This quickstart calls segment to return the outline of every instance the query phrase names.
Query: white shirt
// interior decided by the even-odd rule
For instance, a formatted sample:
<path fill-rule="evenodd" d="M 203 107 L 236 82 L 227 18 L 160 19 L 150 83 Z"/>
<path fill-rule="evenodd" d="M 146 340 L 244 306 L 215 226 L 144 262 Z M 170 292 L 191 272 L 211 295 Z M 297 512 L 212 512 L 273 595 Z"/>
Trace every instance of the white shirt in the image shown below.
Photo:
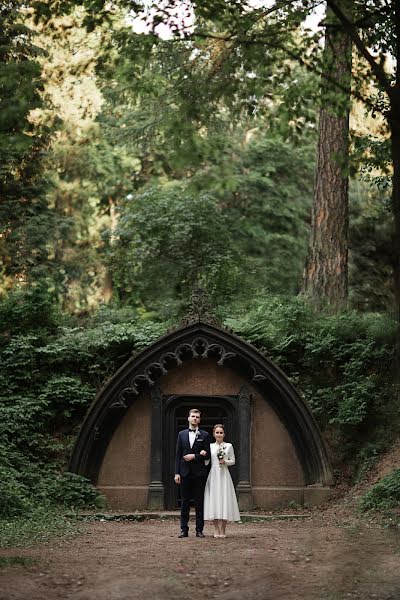
<path fill-rule="evenodd" d="M 190 447 L 192 448 L 195 441 L 197 432 L 198 432 L 198 428 L 196 428 L 193 432 L 190 428 L 189 431 L 189 439 Z"/>

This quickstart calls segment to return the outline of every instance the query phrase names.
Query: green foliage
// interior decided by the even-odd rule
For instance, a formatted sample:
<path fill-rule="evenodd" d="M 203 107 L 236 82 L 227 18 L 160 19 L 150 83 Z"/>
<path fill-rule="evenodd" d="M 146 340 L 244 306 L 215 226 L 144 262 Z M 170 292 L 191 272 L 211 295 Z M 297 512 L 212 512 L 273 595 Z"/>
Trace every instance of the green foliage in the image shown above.
<path fill-rule="evenodd" d="M 53 405 L 53 412 L 57 406 L 57 412 L 61 410 L 64 417 L 69 417 L 74 409 L 78 407 L 87 407 L 91 402 L 93 398 L 93 389 L 89 386 L 77 378 L 66 375 L 54 376 L 46 382 L 42 388 L 38 397 L 38 402 L 42 407 L 43 413 L 43 407 Z M 65 410 L 65 406 L 69 406 L 69 410 Z"/>
<path fill-rule="evenodd" d="M 64 506 L 71 509 L 92 508 L 106 508 L 106 503 L 105 498 L 94 488 L 86 478 L 70 472 L 65 472 L 62 477 L 51 479 L 45 483 L 46 493 L 46 499 L 56 506 Z"/>
<path fill-rule="evenodd" d="M 36 506 L 27 514 L 18 518 L 2 518 L 0 522 L 0 548 L 7 548 L 24 547 L 47 542 L 55 537 L 69 535 L 75 535 L 82 532 L 82 528 L 77 527 L 76 521 L 71 518 L 67 518 L 58 511 L 47 507 L 40 506 Z"/>
<path fill-rule="evenodd" d="M 218 299 L 235 289 L 237 276 L 241 261 L 233 237 L 230 233 L 232 227 L 217 200 L 206 192 L 191 196 L 180 184 L 163 188 L 151 188 L 139 194 L 129 197 L 121 209 L 118 228 L 113 232 L 117 239 L 112 247 L 110 261 L 120 293 L 139 303 L 151 299 L 154 307 L 161 307 L 171 298 L 182 302 L 187 299 L 196 282 L 202 282 L 214 298 Z"/>
<path fill-rule="evenodd" d="M 360 510 L 365 511 L 386 511 L 393 508 L 398 508 L 400 505 L 400 469 L 394 469 L 391 473 L 384 477 L 369 490 L 364 494 L 359 503 Z"/>
<path fill-rule="evenodd" d="M 0 7 L 0 19 L 2 24 L 0 36 L 0 100 L 1 104 L 0 127 L 0 188 L 1 192 L 0 213 L 0 273 L 3 279 L 0 291 L 12 286 L 15 278 L 19 280 L 37 280 L 48 272 L 49 249 L 48 242 L 48 232 L 51 225 L 51 217 L 46 196 L 48 185 L 43 175 L 44 157 L 47 142 L 44 129 L 36 126 L 30 113 L 42 105 L 41 93 L 42 88 L 40 67 L 37 58 L 40 51 L 34 43 L 32 30 L 27 26 L 25 9 L 20 2 L 10 1 Z"/>
<path fill-rule="evenodd" d="M 361 181 L 352 181 L 350 191 L 350 202 L 349 206 L 350 214 L 349 244 L 350 248 L 349 275 L 349 295 L 352 306 L 362 311 L 390 311 L 394 305 L 392 233 L 393 229 L 393 218 L 390 212 L 390 190 L 384 190 L 374 185 L 369 185 Z"/>
<path fill-rule="evenodd" d="M 357 456 L 358 467 L 355 476 L 355 484 L 363 480 L 376 463 L 382 450 L 385 446 L 385 442 L 383 440 L 376 443 L 367 443 L 360 451 Z"/>
<path fill-rule="evenodd" d="M 196 156 L 186 156 L 187 167 L 198 158 L 201 162 L 191 175 L 178 180 L 179 173 L 155 186 L 141 188 L 139 192 L 131 192 L 120 206 L 118 224 L 107 241 L 110 270 L 113 276 L 115 290 L 123 302 L 142 303 L 146 310 L 159 310 L 159 297 L 163 300 L 162 316 L 174 314 L 188 297 L 194 281 L 200 279 L 213 297 L 213 304 L 229 301 L 232 293 L 246 295 L 252 294 L 265 287 L 276 293 L 289 293 L 297 291 L 307 249 L 308 223 L 313 175 L 313 152 L 312 139 L 303 138 L 303 146 L 293 147 L 279 134 L 266 136 L 264 122 L 255 120 L 244 127 L 230 127 L 230 136 L 215 132 L 196 140 Z"/>
<path fill-rule="evenodd" d="M 103 255 L 104 245 L 102 231 L 112 225 L 111 215 L 115 203 L 119 200 L 130 180 L 132 161 L 123 148 L 117 147 L 105 139 L 104 132 L 96 121 L 103 102 L 100 86 L 95 74 L 102 37 L 99 33 L 89 35 L 83 25 L 84 13 L 81 7 L 62 17 L 51 16 L 46 22 L 36 25 L 36 41 L 43 51 L 40 61 L 44 91 L 48 104 L 36 113 L 38 121 L 52 124 L 53 132 L 46 163 L 47 169 L 46 175 L 52 185 L 48 195 L 53 217 L 53 224 L 51 236 L 53 272 L 52 276 L 53 286 L 60 304 L 71 313 L 87 310 L 101 300 L 105 280 L 107 276 Z"/>
<path fill-rule="evenodd" d="M 108 45 L 100 73 L 104 79 L 103 93 L 106 101 L 99 119 L 113 145 L 125 146 L 136 159 L 128 201 L 119 202 L 120 216 L 118 227 L 106 239 L 106 245 L 111 247 L 111 267 L 119 298 L 124 302 L 142 302 L 147 310 L 154 310 L 167 272 L 177 267 L 162 289 L 166 315 L 177 312 L 193 280 L 193 271 L 199 271 L 213 297 L 214 303 L 245 290 L 251 294 L 264 287 L 277 294 L 297 291 L 306 253 L 313 180 L 315 123 L 315 78 L 288 60 L 276 60 L 276 49 L 266 54 L 264 48 L 246 48 L 218 40 L 175 40 L 165 42 L 153 35 L 134 35 L 117 21 L 114 29 L 113 44 Z M 174 189 L 192 205 L 202 199 L 205 213 L 209 205 L 205 192 L 218 202 L 218 214 L 209 227 L 210 248 L 200 244 L 196 261 L 192 255 L 195 248 L 182 234 L 189 216 L 172 197 Z M 139 264 L 133 248 L 142 242 L 145 235 L 163 241 L 164 255 L 155 249 L 149 271 L 142 255 Z M 232 256 L 235 268 L 231 270 L 222 259 L 216 266 L 215 244 L 219 239 Z M 160 219 L 161 197 L 168 198 L 168 218 Z M 184 252 L 188 270 L 182 273 L 177 263 Z M 216 224 L 222 222 L 225 233 L 215 232 Z M 231 280 L 230 285 L 220 279 L 222 273 Z M 153 220 L 157 220 L 157 231 L 151 229 Z M 160 225 L 163 221 L 165 229 L 160 239 Z M 173 216 L 177 231 L 169 226 Z M 241 13 L 240 28 L 247 16 Z M 120 234 L 120 239 L 112 246 L 111 241 Z M 296 85 L 289 84 L 294 77 Z"/>
<path fill-rule="evenodd" d="M 0 301 L 0 379 L 2 383 L 0 394 L 0 518 L 26 517 L 39 506 L 61 505 L 76 508 L 87 506 L 104 507 L 104 498 L 83 478 L 71 473 L 62 474 L 65 469 L 76 429 L 94 398 L 97 390 L 104 382 L 132 353 L 144 347 L 166 330 L 160 324 L 141 321 L 133 312 L 122 311 L 118 317 L 115 310 L 104 307 L 85 328 L 68 325 L 56 309 L 54 295 L 44 283 L 17 289 Z"/>
<path fill-rule="evenodd" d="M 315 415 L 331 446 L 334 459 L 339 465 L 343 460 L 361 464 L 366 460 L 360 451 L 368 444 L 374 444 L 380 451 L 400 432 L 400 426 L 393 375 L 394 354 L 396 329 L 395 322 L 387 316 L 374 313 L 362 314 L 352 311 L 333 316 L 323 314 L 317 317 L 306 302 L 299 298 L 284 300 L 280 298 L 267 296 L 262 299 L 258 298 L 243 316 L 227 319 L 227 324 L 235 331 L 257 346 L 277 363 L 302 392 Z"/>
<path fill-rule="evenodd" d="M 64 327 L 59 330 L 58 335 L 48 340 L 47 344 L 38 349 L 40 360 L 54 370 L 65 370 L 69 373 L 79 373 L 92 387 L 92 397 L 94 397 L 95 388 L 98 389 L 106 379 L 112 375 L 134 352 L 140 351 L 165 332 L 167 325 L 151 321 L 140 320 L 131 308 L 128 316 L 126 310 L 121 311 L 123 322 L 118 322 L 118 311 L 103 307 L 85 327 Z"/>
<path fill-rule="evenodd" d="M 265 287 L 272 293 L 292 293 L 298 290 L 307 250 L 308 221 L 312 198 L 311 192 L 314 173 L 314 153 L 312 136 L 303 135 L 302 146 L 291 145 L 283 136 L 266 131 L 263 121 L 254 120 L 250 131 L 245 128 L 232 129 L 232 134 L 228 139 L 215 136 L 208 139 L 210 154 L 213 149 L 211 142 L 215 143 L 216 156 L 210 156 L 210 164 L 206 163 L 203 168 L 198 169 L 191 179 L 190 186 L 198 190 L 208 189 L 218 197 L 231 221 L 235 226 L 231 234 L 242 255 L 247 258 L 246 268 L 240 270 L 241 289 L 246 290 L 247 296 L 252 288 L 256 292 Z"/>
<path fill-rule="evenodd" d="M 0 568 L 12 566 L 31 566 L 37 563 L 37 560 L 30 557 L 22 556 L 13 556 L 11 557 L 0 557 Z"/>
<path fill-rule="evenodd" d="M 251 289 L 255 282 L 274 293 L 293 293 L 298 289 L 307 244 L 309 211 L 311 199 L 315 127 L 319 79 L 299 63 L 306 59 L 311 69 L 321 70 L 320 33 L 299 27 L 311 10 L 310 3 L 290 3 L 263 14 L 262 9 L 247 6 L 246 2 L 205 2 L 193 8 L 196 15 L 194 35 L 177 35 L 177 22 L 161 7 L 155 4 L 146 16 L 155 18 L 154 26 L 167 19 L 176 35 L 172 40 L 163 40 L 153 33 L 137 35 L 125 22 L 126 10 L 146 13 L 149 4 L 120 1 L 111 7 L 89 0 L 83 3 L 67 2 L 35 3 L 36 12 L 47 14 L 47 27 L 38 28 L 40 45 L 49 55 L 40 59 L 46 92 L 54 106 L 50 117 L 55 121 L 61 117 L 51 150 L 48 175 L 55 185 L 50 196 L 55 208 L 52 244 L 57 268 L 52 276 L 60 299 L 70 311 L 86 310 L 98 304 L 107 280 L 106 293 L 112 292 L 104 257 L 114 238 L 113 212 L 126 209 L 126 196 L 155 185 L 161 190 L 179 180 L 192 196 L 205 191 L 219 200 L 230 225 L 229 244 L 240 244 L 239 253 L 245 259 L 235 275 L 242 289 Z M 352 216 L 351 281 L 353 305 L 364 310 L 383 310 L 391 303 L 389 221 L 384 215 L 371 219 L 364 207 L 356 207 Z M 395 40 L 393 18 L 385 7 L 373 12 L 370 3 L 342 3 L 341 7 L 354 7 L 354 18 L 364 23 L 362 33 L 368 47 L 391 49 Z M 116 278 L 116 296 L 126 302 L 145 303 L 145 310 L 153 310 L 159 287 L 148 287 L 142 272 L 137 279 L 122 272 L 129 270 L 117 254 L 111 264 Z M 376 150 L 372 154 L 364 136 L 356 138 L 354 163 L 361 156 L 373 176 L 388 161 L 388 144 L 376 138 Z M 170 295 L 166 315 L 178 310 L 186 291 L 186 279 Z M 365 64 L 354 61 L 354 89 L 365 97 Z M 386 114 L 381 91 L 372 97 L 368 88 L 369 101 Z M 89 22 L 98 29 L 88 36 L 82 24 Z M 56 15 L 79 4 L 80 8 L 61 18 Z M 336 88 L 328 89 L 334 103 L 340 96 Z M 164 261 L 158 261 L 161 276 L 164 271 Z"/>
<path fill-rule="evenodd" d="M 140 140 L 145 141 L 151 128 L 162 129 L 164 145 L 172 145 L 177 156 L 196 153 L 196 143 L 204 126 L 210 131 L 224 131 L 228 125 L 256 114 L 271 117 L 279 129 L 297 136 L 315 122 L 315 107 L 317 78 L 289 58 L 283 47 L 285 42 L 292 48 L 299 44 L 298 29 L 299 22 L 298 15 L 290 20 L 291 27 L 279 28 L 273 14 L 268 20 L 270 40 L 279 35 L 281 43 L 242 43 L 241 34 L 247 39 L 247 28 L 251 29 L 255 17 L 259 28 L 265 24 L 245 3 L 235 2 L 227 10 L 227 3 L 206 3 L 192 7 L 196 15 L 194 35 L 175 35 L 172 40 L 161 40 L 157 33 L 157 24 L 168 21 L 172 32 L 184 26 L 180 18 L 168 20 L 168 13 L 155 4 L 146 18 L 146 6 L 139 18 L 151 25 L 154 19 L 155 34 L 136 35 L 130 27 L 115 26 L 111 57 L 108 51 L 107 60 L 116 80 L 113 95 L 117 90 L 128 110 L 118 110 L 115 116 L 115 123 L 127 125 L 129 133 L 140 130 Z M 137 120 L 125 121 L 131 105 L 126 100 L 135 97 Z M 234 27 L 234 35 L 227 35 L 225 27 Z M 314 55 L 319 55 L 319 46 L 314 44 Z M 214 36 L 212 31 L 221 27 L 221 31 Z M 275 118 L 279 109 L 279 119 Z"/>
<path fill-rule="evenodd" d="M 4 464 L 0 464 L 0 518 L 20 516 L 29 512 L 31 505 L 28 498 L 29 494 L 28 488 L 20 479 L 22 478 L 21 474 L 13 467 L 9 456 L 7 456 L 5 464 L 3 462 L 5 458 L 4 454 L 5 450 L 3 444 L 1 447 L 1 456 L 0 460 Z"/>
<path fill-rule="evenodd" d="M 58 326 L 60 316 L 55 305 L 51 281 L 44 279 L 39 282 L 26 286 L 16 287 L 12 292 L 0 299 L 0 321 L 1 325 L 0 338 L 3 341 L 7 340 L 10 335 L 15 335 L 28 333 L 34 330 L 39 335 L 41 330 L 46 331 L 53 330 Z"/>

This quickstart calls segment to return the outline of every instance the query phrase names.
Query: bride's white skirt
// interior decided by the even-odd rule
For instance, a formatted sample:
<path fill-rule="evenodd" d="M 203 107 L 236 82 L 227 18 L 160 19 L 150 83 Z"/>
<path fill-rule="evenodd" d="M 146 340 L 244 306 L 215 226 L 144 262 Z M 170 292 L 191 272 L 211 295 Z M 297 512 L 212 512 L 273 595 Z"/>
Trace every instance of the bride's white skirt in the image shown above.
<path fill-rule="evenodd" d="M 212 466 L 206 484 L 204 498 L 204 520 L 223 519 L 229 521 L 239 521 L 240 517 L 236 495 L 232 479 L 228 467 L 224 465 L 220 468 L 219 464 L 215 466 Z"/>

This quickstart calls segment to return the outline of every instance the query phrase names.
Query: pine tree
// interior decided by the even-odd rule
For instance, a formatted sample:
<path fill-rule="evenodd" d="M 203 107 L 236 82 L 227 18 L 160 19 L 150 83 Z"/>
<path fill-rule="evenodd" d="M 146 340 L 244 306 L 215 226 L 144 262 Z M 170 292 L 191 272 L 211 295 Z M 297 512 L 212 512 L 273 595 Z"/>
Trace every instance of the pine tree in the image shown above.
<path fill-rule="evenodd" d="M 321 80 L 321 88 L 322 104 L 319 115 L 319 132 L 312 217 L 309 252 L 303 278 L 303 293 L 309 297 L 316 308 L 327 305 L 333 310 L 341 309 L 347 302 L 348 284 L 348 204 L 349 120 L 349 108 L 351 73 L 351 39 L 329 9 L 325 21 L 325 45 L 323 62 L 324 74 L 334 78 L 340 88 L 332 90 L 332 83 L 323 76 Z"/>

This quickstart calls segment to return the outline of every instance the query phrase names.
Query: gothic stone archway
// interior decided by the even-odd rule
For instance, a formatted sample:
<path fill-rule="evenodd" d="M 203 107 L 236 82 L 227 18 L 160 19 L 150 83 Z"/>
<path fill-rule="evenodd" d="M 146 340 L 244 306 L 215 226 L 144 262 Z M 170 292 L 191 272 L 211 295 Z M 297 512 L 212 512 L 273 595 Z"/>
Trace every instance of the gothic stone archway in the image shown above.
<path fill-rule="evenodd" d="M 333 480 L 325 448 L 313 415 L 304 401 L 280 369 L 244 340 L 217 326 L 197 321 L 164 336 L 124 364 L 100 392 L 85 419 L 71 457 L 70 470 L 88 477 L 107 495 L 112 506 L 132 509 L 142 507 L 164 508 L 166 499 L 165 461 L 169 459 L 163 450 L 166 422 L 165 406 L 171 397 L 187 394 L 191 395 L 230 398 L 235 405 L 240 426 L 240 459 L 237 490 L 242 509 L 253 506 L 268 507 L 292 500 L 313 504 L 326 497 Z"/>

